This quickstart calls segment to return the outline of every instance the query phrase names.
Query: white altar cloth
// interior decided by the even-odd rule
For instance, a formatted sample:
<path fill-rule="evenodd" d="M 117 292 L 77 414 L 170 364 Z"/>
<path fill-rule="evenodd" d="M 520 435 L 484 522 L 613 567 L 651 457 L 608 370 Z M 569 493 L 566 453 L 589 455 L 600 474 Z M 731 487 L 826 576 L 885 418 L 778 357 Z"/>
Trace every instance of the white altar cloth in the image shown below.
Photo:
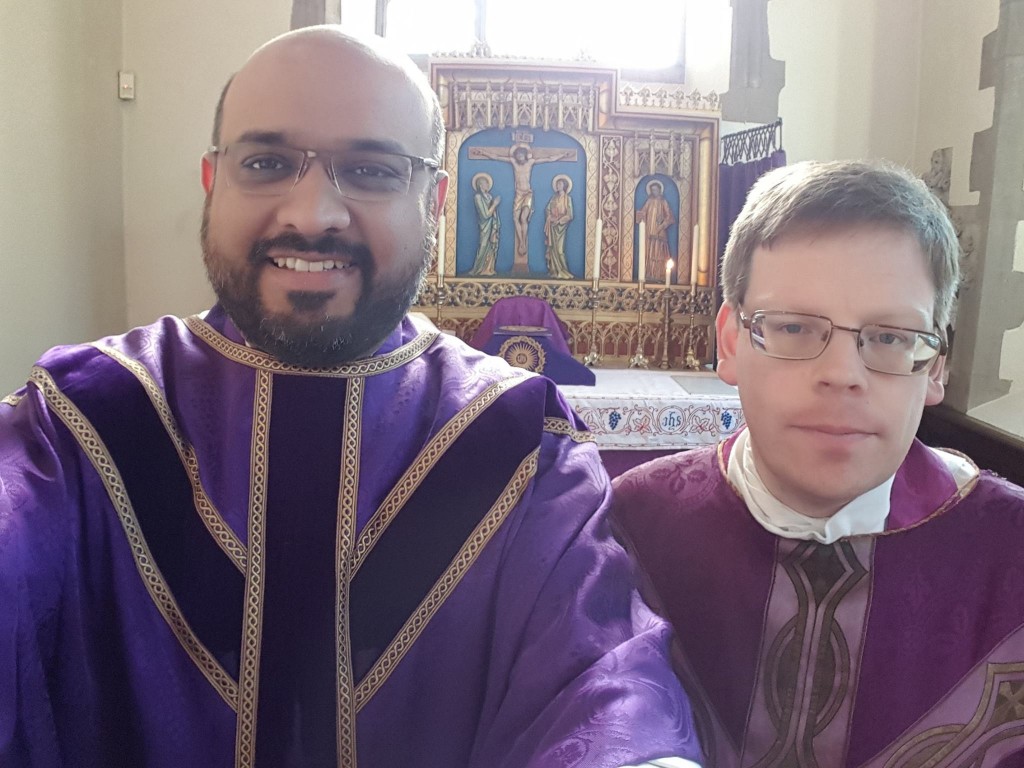
<path fill-rule="evenodd" d="M 685 449 L 716 443 L 736 432 L 744 423 L 737 388 L 726 384 L 712 373 L 631 369 L 606 369 L 596 368 L 596 386 L 560 386 L 561 390 L 593 434 L 600 449 L 637 450 Z"/>

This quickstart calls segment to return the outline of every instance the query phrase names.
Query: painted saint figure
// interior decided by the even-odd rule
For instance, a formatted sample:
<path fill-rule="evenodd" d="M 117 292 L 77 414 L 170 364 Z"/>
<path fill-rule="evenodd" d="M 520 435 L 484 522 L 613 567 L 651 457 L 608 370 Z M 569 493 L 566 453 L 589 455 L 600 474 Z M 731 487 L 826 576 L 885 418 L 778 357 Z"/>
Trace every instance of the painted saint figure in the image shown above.
<path fill-rule="evenodd" d="M 572 200 L 569 194 L 571 190 L 571 179 L 563 174 L 555 177 L 553 184 L 554 193 L 547 205 L 544 231 L 546 248 L 545 257 L 549 276 L 558 279 L 573 279 L 574 275 L 568 268 L 565 251 L 565 242 L 567 230 L 574 216 Z"/>
<path fill-rule="evenodd" d="M 502 198 L 490 195 L 493 184 L 491 176 L 485 173 L 478 173 L 473 178 L 474 202 L 478 218 L 479 242 L 474 262 L 468 274 L 474 276 L 494 276 L 496 272 L 496 258 L 500 240 L 500 221 L 496 210 Z"/>
<path fill-rule="evenodd" d="M 527 145 L 518 143 L 507 147 L 470 147 L 468 155 L 470 159 L 488 159 L 509 162 L 513 169 L 515 193 L 513 204 L 513 219 L 515 230 L 515 252 L 512 270 L 512 274 L 528 274 L 528 226 L 533 213 L 533 193 L 531 185 L 532 168 L 537 164 L 562 160 L 575 161 L 578 157 L 575 149 L 546 148 L 533 150 Z"/>
<path fill-rule="evenodd" d="M 670 257 L 668 230 L 675 222 L 675 217 L 663 193 L 663 185 L 660 181 L 652 180 L 647 185 L 648 198 L 644 204 L 637 212 L 636 223 L 644 222 L 646 233 L 646 253 L 647 275 L 664 275 L 666 262 Z"/>

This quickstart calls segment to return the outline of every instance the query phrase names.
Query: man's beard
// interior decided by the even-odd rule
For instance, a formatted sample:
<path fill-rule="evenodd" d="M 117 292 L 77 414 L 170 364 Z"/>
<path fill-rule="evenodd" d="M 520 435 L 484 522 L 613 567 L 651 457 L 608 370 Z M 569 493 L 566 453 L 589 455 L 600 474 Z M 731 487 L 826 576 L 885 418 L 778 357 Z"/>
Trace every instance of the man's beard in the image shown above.
<path fill-rule="evenodd" d="M 331 367 L 367 356 L 377 349 L 399 323 L 414 301 L 421 288 L 434 244 L 433 224 L 429 220 L 422 247 L 424 257 L 390 281 L 375 281 L 376 269 L 370 250 L 363 245 L 352 245 L 332 235 L 325 235 L 312 241 L 292 232 L 254 242 L 245 264 L 235 267 L 217 251 L 209 232 L 210 205 L 208 199 L 204 208 L 201 232 L 202 252 L 209 279 L 223 308 L 250 345 L 286 363 L 308 367 Z M 350 317 L 339 318 L 324 314 L 317 320 L 302 320 L 302 314 L 314 312 L 325 306 L 332 296 L 331 292 L 293 291 L 288 294 L 288 301 L 296 311 L 293 315 L 269 314 L 263 304 L 259 290 L 260 270 L 276 268 L 266 255 L 274 248 L 321 254 L 326 258 L 343 256 L 350 259 L 361 274 L 362 285 L 358 301 Z"/>

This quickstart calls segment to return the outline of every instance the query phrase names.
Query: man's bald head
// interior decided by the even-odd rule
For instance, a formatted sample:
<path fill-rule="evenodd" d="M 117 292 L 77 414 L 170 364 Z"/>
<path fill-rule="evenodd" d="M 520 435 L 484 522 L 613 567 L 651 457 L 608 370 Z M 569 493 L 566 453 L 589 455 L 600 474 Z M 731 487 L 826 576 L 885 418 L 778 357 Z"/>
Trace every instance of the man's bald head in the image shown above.
<path fill-rule="evenodd" d="M 406 81 L 410 87 L 421 95 L 424 113 L 430 121 L 431 156 L 438 159 L 442 157 L 444 146 L 444 124 L 440 104 L 425 75 L 408 56 L 380 37 L 366 37 L 350 34 L 337 25 L 323 25 L 303 28 L 285 33 L 269 41 L 258 48 L 239 72 L 228 79 L 221 92 L 216 106 L 211 140 L 214 146 L 220 146 L 225 104 L 229 91 L 237 76 L 245 72 L 251 63 L 261 64 L 261 57 L 274 54 L 280 46 L 335 46 L 340 50 L 345 50 L 364 60 L 367 67 L 393 71 Z M 330 74 L 337 77 L 364 77 L 366 73 L 360 67 L 358 71 L 341 70 Z"/>
<path fill-rule="evenodd" d="M 399 323 L 413 301 L 434 249 L 436 218 L 447 191 L 447 175 L 430 160 L 441 160 L 443 129 L 439 104 L 425 77 L 407 57 L 388 48 L 383 40 L 357 38 L 335 27 L 304 28 L 278 37 L 257 50 L 232 78 L 221 98 L 215 125 L 215 149 L 204 156 L 202 166 L 206 203 L 201 237 L 208 274 L 223 307 L 250 344 L 286 362 L 307 365 L 335 365 L 373 352 Z"/>

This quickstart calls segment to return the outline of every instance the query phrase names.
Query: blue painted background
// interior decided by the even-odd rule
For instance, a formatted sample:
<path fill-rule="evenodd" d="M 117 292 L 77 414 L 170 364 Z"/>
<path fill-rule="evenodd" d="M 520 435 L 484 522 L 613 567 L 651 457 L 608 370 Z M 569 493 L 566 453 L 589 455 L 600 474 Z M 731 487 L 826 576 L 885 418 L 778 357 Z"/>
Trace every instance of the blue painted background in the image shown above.
<path fill-rule="evenodd" d="M 675 276 L 673 282 L 678 283 L 678 223 L 680 215 L 680 197 L 678 187 L 672 178 L 661 174 L 655 174 L 643 177 L 638 184 L 635 191 L 635 206 L 633 222 L 634 258 L 632 281 L 638 281 L 639 227 L 639 220 L 637 213 L 644 205 L 648 197 L 647 188 L 650 181 L 655 180 L 659 181 L 663 187 L 663 195 L 675 217 L 676 221 L 667 231 L 671 258 L 676 261 Z M 645 278 L 647 282 L 658 282 L 663 283 L 665 274 L 653 275 L 648 270 Z M 688 274 L 683 282 L 689 282 Z"/>
<path fill-rule="evenodd" d="M 462 275 L 472 267 L 479 241 L 478 219 L 474 205 L 472 179 L 479 172 L 489 173 L 493 180 L 491 194 L 501 198 L 498 213 L 501 224 L 501 234 L 496 267 L 499 276 L 510 271 L 513 262 L 515 230 L 512 215 L 514 196 L 514 181 L 511 163 L 497 160 L 468 159 L 469 147 L 510 147 L 513 143 L 511 129 L 489 129 L 472 135 L 461 145 L 458 169 L 458 223 L 456 237 L 456 275 Z M 534 193 L 533 213 L 528 230 L 529 268 L 541 277 L 546 273 L 544 233 L 545 209 L 553 193 L 552 183 L 555 176 L 564 174 L 572 178 L 572 197 L 574 217 L 567 232 L 565 250 L 570 271 L 581 280 L 585 275 L 586 158 L 582 146 L 569 135 L 553 131 L 532 130 L 534 148 L 573 148 L 577 150 L 577 162 L 559 161 L 535 164 L 532 171 L 531 184 Z"/>

